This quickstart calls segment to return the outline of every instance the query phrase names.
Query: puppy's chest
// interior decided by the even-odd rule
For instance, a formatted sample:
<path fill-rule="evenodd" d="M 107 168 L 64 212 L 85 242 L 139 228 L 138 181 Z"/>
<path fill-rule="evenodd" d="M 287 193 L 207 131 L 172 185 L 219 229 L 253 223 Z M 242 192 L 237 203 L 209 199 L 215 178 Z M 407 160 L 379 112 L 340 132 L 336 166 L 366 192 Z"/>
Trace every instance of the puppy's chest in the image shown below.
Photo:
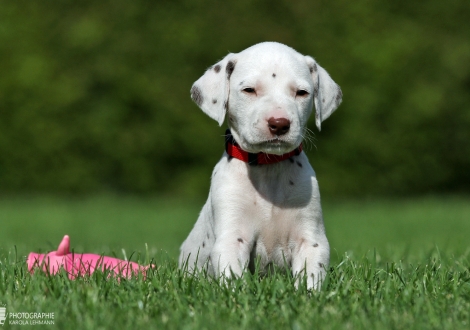
<path fill-rule="evenodd" d="M 221 167 L 224 173 L 231 173 L 223 177 L 226 187 L 224 200 L 229 202 L 231 210 L 237 213 L 235 225 L 237 230 L 244 238 L 250 242 L 252 257 L 260 257 L 263 265 L 274 263 L 283 266 L 284 261 L 289 261 L 292 255 L 298 247 L 303 235 L 314 226 L 311 215 L 315 212 L 315 205 L 317 186 L 314 173 L 305 156 L 301 155 L 274 165 L 249 167 L 235 162 L 222 162 Z M 223 181 L 213 183 L 218 184 Z"/>
<path fill-rule="evenodd" d="M 290 251 L 298 239 L 303 226 L 302 215 L 302 210 L 291 208 L 283 208 L 269 203 L 260 196 L 254 196 L 254 201 L 252 206 L 248 209 L 246 220 L 246 225 L 250 227 L 253 241 L 253 249 L 256 255 L 260 255 L 264 258 L 273 259 L 280 256 L 290 254 Z"/>
<path fill-rule="evenodd" d="M 289 262 L 293 253 L 301 239 L 302 233 L 306 226 L 306 215 L 309 209 L 309 200 L 305 197 L 305 193 L 297 191 L 301 189 L 290 184 L 283 179 L 277 182 L 266 182 L 246 194 L 243 221 L 243 228 L 249 228 L 249 235 L 252 239 L 252 257 L 259 257 L 263 267 L 272 262 L 282 267 L 285 260 Z"/>

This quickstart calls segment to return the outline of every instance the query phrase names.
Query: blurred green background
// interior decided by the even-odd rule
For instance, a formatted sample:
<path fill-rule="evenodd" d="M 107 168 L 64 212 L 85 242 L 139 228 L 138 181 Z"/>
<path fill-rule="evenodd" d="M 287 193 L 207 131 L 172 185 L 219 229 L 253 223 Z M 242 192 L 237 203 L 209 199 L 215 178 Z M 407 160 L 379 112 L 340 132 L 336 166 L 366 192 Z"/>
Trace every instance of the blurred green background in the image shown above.
<path fill-rule="evenodd" d="M 0 240 L 6 248 L 21 243 L 24 253 L 34 248 L 54 249 L 64 233 L 70 234 L 79 251 L 101 252 L 122 247 L 142 251 L 146 241 L 155 249 L 164 248 L 173 256 L 195 220 L 208 191 L 211 171 L 223 152 L 223 130 L 190 100 L 189 89 L 206 69 L 229 52 L 238 52 L 261 41 L 279 41 L 315 58 L 343 89 L 343 103 L 334 115 L 323 124 L 321 133 L 317 132 L 312 118 L 309 127 L 316 132 L 315 145 L 307 145 L 306 152 L 318 175 L 332 248 L 341 254 L 361 242 L 364 251 L 401 242 L 403 247 L 420 246 L 430 250 L 435 244 L 459 246 L 459 252 L 468 247 L 464 236 L 469 232 L 470 152 L 470 0 L 384 1 L 265 0 L 213 1 L 165 0 L 51 1 L 5 0 L 0 2 Z M 369 203 L 371 196 L 383 201 Z M 441 197 L 420 199 L 424 195 Z M 402 200 L 387 202 L 391 197 Z"/>
<path fill-rule="evenodd" d="M 61 193 L 86 194 L 106 191 L 198 197 L 207 194 L 211 170 L 223 151 L 222 129 L 190 101 L 189 88 L 205 69 L 230 52 L 238 52 L 255 43 L 270 40 L 288 44 L 300 52 L 314 56 L 343 89 L 343 104 L 316 135 L 315 146 L 308 148 L 307 153 L 319 177 L 322 194 L 328 196 L 394 195 L 449 192 L 470 192 L 470 2 L 466 0 L 446 2 L 434 0 L 416 2 L 402 1 L 332 1 L 242 0 L 233 2 L 176 0 L 168 1 L 121 0 L 97 1 L 48 1 L 9 0 L 0 2 L 0 193 Z M 309 126 L 316 131 L 313 119 Z"/>

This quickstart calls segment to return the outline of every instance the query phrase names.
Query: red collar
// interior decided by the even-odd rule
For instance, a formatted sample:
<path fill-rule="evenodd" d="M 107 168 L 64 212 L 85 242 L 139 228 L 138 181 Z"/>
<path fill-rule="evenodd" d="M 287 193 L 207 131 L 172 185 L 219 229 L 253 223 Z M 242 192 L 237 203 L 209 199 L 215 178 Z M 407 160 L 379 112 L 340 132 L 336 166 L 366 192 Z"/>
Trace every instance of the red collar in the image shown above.
<path fill-rule="evenodd" d="M 261 165 L 272 164 L 280 162 L 285 160 L 293 156 L 298 155 L 302 152 L 302 144 L 291 152 L 284 154 L 280 155 L 261 153 L 263 152 L 255 153 L 250 153 L 243 150 L 234 139 L 229 128 L 228 130 L 227 128 L 225 136 L 225 148 L 228 155 L 243 161 L 251 165 Z"/>

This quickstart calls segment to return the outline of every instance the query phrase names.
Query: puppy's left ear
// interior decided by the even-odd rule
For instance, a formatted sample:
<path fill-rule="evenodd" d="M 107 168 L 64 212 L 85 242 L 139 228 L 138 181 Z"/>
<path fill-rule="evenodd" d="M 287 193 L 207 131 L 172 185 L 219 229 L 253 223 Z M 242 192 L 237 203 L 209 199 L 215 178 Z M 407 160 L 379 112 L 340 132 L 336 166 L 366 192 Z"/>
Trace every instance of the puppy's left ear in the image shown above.
<path fill-rule="evenodd" d="M 316 112 L 315 116 L 317 129 L 321 130 L 321 123 L 329 117 L 338 107 L 342 101 L 342 92 L 339 86 L 334 82 L 325 69 L 323 69 L 311 56 L 305 56 L 307 64 L 311 72 L 314 84 L 314 100 Z"/>
<path fill-rule="evenodd" d="M 234 54 L 228 54 L 225 58 L 208 69 L 193 85 L 191 89 L 191 98 L 207 115 L 218 122 L 220 127 L 223 123 L 228 106 L 229 86 L 230 77 L 235 67 L 235 63 Z"/>

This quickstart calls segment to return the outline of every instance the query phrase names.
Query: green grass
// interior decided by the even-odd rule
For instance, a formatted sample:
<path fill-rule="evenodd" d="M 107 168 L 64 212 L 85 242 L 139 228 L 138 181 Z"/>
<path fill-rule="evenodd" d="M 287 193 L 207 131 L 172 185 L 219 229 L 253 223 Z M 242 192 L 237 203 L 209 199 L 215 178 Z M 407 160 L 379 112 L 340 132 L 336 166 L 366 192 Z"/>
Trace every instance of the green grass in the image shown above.
<path fill-rule="evenodd" d="M 324 201 L 324 214 L 332 252 L 332 260 L 328 277 L 320 292 L 309 292 L 303 287 L 295 291 L 292 276 L 276 272 L 271 276 L 262 278 L 248 274 L 225 285 L 204 276 L 184 276 L 175 263 L 179 245 L 188 233 L 201 207 L 202 202 L 141 198 L 101 196 L 82 200 L 50 198 L 4 198 L 0 203 L 0 305 L 5 305 L 8 312 L 54 312 L 54 325 L 34 326 L 46 329 L 138 329 L 142 328 L 159 329 L 240 329 L 285 329 L 469 329 L 470 320 L 470 199 L 462 197 L 426 198 L 403 200 Z M 24 260 L 28 252 L 54 250 L 64 234 L 69 234 L 74 251 L 112 255 L 122 258 L 126 255 L 145 264 L 150 258 L 157 266 L 145 280 L 138 278 L 119 282 L 98 271 L 92 277 L 69 281 L 64 273 L 52 278 L 38 272 L 31 276 L 27 271 Z M 14 328 L 7 321 L 4 328 Z M 27 326 L 15 326 L 20 330 Z"/>

